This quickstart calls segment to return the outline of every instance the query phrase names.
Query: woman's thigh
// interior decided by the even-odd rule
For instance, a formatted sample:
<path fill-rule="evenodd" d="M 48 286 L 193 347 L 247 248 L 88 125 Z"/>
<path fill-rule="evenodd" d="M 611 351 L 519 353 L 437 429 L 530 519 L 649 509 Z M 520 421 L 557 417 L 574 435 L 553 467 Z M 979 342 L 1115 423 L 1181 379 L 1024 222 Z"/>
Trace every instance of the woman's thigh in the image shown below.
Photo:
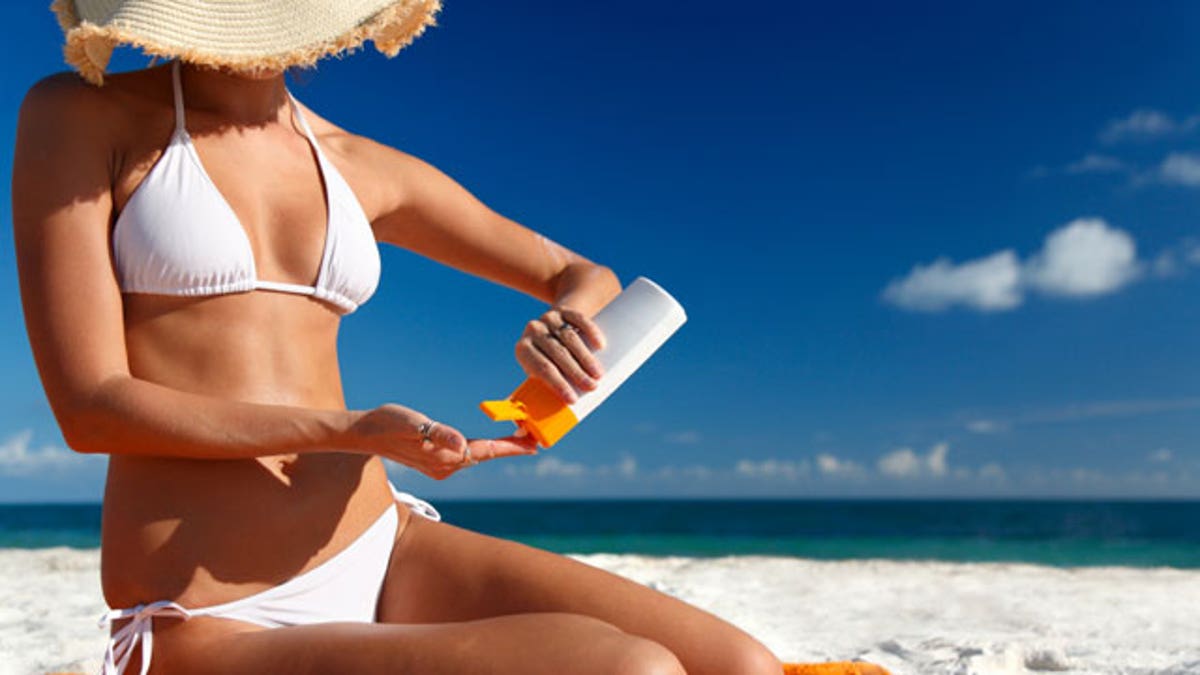
<path fill-rule="evenodd" d="M 569 613 L 597 618 L 630 634 L 644 637 L 668 647 L 682 662 L 688 673 L 781 673 L 779 662 L 758 641 L 732 625 L 707 612 L 635 582 L 560 555 L 419 518 L 412 518 L 394 549 L 380 600 L 378 618 L 381 622 L 408 624 L 455 622 L 526 613 Z"/>
<path fill-rule="evenodd" d="M 413 625 L 358 623 L 322 623 L 269 629 L 226 619 L 199 617 L 156 631 L 150 675 L 226 675 L 245 672 L 260 675 L 306 675 L 354 673 L 358 675 L 524 673 L 579 674 L 682 675 L 683 667 L 670 651 L 652 641 L 631 636 L 604 622 L 579 615 L 549 614 L 522 614 L 460 623 Z M 132 667 L 141 662 L 135 654 Z"/>

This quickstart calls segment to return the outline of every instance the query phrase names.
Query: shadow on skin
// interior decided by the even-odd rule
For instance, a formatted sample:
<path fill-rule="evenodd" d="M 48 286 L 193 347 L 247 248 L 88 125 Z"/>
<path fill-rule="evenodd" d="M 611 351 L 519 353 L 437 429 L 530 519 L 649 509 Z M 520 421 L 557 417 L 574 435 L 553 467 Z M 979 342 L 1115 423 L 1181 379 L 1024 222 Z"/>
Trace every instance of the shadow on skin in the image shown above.
<path fill-rule="evenodd" d="M 134 540 L 117 541 L 117 532 L 108 534 L 112 551 L 145 551 L 141 554 L 119 555 L 120 569 L 102 563 L 102 576 L 119 597 L 108 599 L 115 608 L 174 597 L 185 606 L 204 606 L 227 601 L 280 584 L 299 574 L 312 559 L 329 547 L 349 500 L 359 486 L 367 457 L 338 453 L 304 455 L 288 459 L 280 477 L 263 463 L 271 458 L 232 461 L 113 457 L 125 488 L 113 489 L 110 483 L 104 506 L 104 522 L 116 519 L 123 524 L 119 531 Z M 192 597 L 179 595 L 201 574 L 224 584 L 245 585 L 232 597 Z M 134 485 L 160 493 L 146 500 Z M 254 509 L 253 517 L 247 517 L 246 509 Z"/>

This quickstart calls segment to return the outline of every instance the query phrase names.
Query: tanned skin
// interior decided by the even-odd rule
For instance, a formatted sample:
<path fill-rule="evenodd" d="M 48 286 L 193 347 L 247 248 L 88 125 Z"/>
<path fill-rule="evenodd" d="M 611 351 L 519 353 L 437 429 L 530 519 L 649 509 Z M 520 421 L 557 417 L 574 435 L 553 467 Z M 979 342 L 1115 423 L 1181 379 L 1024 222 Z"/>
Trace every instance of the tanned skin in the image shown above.
<path fill-rule="evenodd" d="M 369 410 L 346 409 L 335 343 L 341 318 L 334 308 L 315 298 L 266 290 L 198 298 L 120 292 L 111 255 L 111 231 L 117 216 L 160 156 L 174 128 L 170 65 L 110 76 L 97 88 L 68 72 L 48 77 L 30 89 L 21 109 L 13 175 L 14 234 L 27 329 L 43 385 L 66 441 L 75 451 L 110 455 L 103 514 L 102 581 L 106 601 L 116 609 L 166 599 L 191 608 L 226 602 L 270 588 L 325 562 L 348 545 L 388 509 L 397 508 L 401 521 L 375 623 L 330 623 L 271 629 L 223 618 L 155 619 L 152 673 L 780 673 L 780 662 L 751 636 L 705 612 L 631 581 L 554 554 L 417 517 L 392 499 L 381 458 L 394 460 L 441 480 L 462 469 L 466 446 L 481 462 L 537 452 L 530 437 L 467 439 L 447 422 L 435 427 L 432 443 L 421 439 L 419 401 L 389 402 Z M 590 318 L 621 290 L 613 272 L 492 211 L 446 175 L 418 158 L 346 131 L 303 109 L 319 144 L 360 200 L 377 239 L 545 301 L 551 308 L 528 323 L 513 350 L 524 370 L 569 398 L 571 384 L 586 392 L 602 374 L 592 352 L 605 338 Z M 183 65 L 187 127 L 204 167 L 246 231 L 261 279 L 312 285 L 326 232 L 326 203 L 316 159 L 286 100 L 282 72 L 241 73 Z M 581 330 L 550 335 L 566 319 Z"/>

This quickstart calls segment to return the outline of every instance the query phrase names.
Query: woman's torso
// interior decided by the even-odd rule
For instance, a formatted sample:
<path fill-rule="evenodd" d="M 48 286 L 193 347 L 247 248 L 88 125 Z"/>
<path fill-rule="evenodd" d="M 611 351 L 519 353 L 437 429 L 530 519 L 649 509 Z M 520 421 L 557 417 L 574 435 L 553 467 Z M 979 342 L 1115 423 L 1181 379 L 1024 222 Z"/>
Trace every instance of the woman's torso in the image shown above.
<path fill-rule="evenodd" d="M 381 460 L 363 455 L 330 452 L 288 456 L 264 456 L 249 460 L 190 460 L 112 455 L 109 465 L 102 525 L 102 580 L 106 599 L 113 608 L 170 598 L 186 606 L 203 606 L 235 599 L 277 584 L 319 564 L 347 545 L 392 503 Z M 129 293 L 123 294 L 126 343 L 131 376 L 180 390 L 237 401 L 329 409 L 345 409 L 336 349 L 339 314 L 323 301 L 300 295 L 261 290 L 201 298 Z M 204 168 L 247 232 L 260 278 L 312 286 L 319 264 L 326 228 L 323 183 L 311 148 L 299 130 L 286 123 L 233 127 L 202 111 L 188 109 L 187 127 Z M 113 221 L 161 155 L 174 129 L 170 68 L 164 67 L 111 77 L 103 90 L 129 112 L 115 130 Z M 365 179 L 328 143 L 321 149 L 352 187 Z"/>

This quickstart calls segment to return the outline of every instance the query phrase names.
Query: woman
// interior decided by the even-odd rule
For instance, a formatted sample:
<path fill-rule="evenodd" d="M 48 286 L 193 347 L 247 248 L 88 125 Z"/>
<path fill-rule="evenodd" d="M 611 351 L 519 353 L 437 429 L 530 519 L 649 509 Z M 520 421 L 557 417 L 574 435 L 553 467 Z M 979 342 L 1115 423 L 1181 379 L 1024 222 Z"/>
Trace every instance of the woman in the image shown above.
<path fill-rule="evenodd" d="M 468 673 L 780 673 L 778 660 L 753 638 L 706 612 L 622 578 L 560 556 L 441 524 L 432 506 L 390 487 L 380 458 L 395 460 L 440 480 L 475 463 L 537 451 L 530 438 L 471 439 L 407 406 L 389 403 L 369 411 L 345 409 L 335 341 L 340 318 L 368 299 L 379 280 L 378 241 L 398 246 L 545 300 L 551 308 L 527 325 L 515 348 L 521 366 L 569 399 L 603 375 L 591 353 L 604 339 L 590 317 L 621 290 L 614 273 L 493 212 L 436 169 L 413 157 L 342 130 L 290 98 L 282 71 L 371 40 L 393 55 L 432 22 L 438 0 L 246 1 L 235 12 L 220 3 L 180 3 L 176 0 L 55 2 L 67 36 L 67 58 L 90 83 L 64 72 L 34 85 L 21 109 L 14 172 L 14 225 L 26 325 L 47 395 L 67 443 L 78 452 L 110 454 L 103 515 L 102 580 L 113 629 L 104 670 L 116 674 L 137 663 L 143 673 Z M 177 60 L 136 72 L 103 77 L 109 51 L 122 42 Z"/>

